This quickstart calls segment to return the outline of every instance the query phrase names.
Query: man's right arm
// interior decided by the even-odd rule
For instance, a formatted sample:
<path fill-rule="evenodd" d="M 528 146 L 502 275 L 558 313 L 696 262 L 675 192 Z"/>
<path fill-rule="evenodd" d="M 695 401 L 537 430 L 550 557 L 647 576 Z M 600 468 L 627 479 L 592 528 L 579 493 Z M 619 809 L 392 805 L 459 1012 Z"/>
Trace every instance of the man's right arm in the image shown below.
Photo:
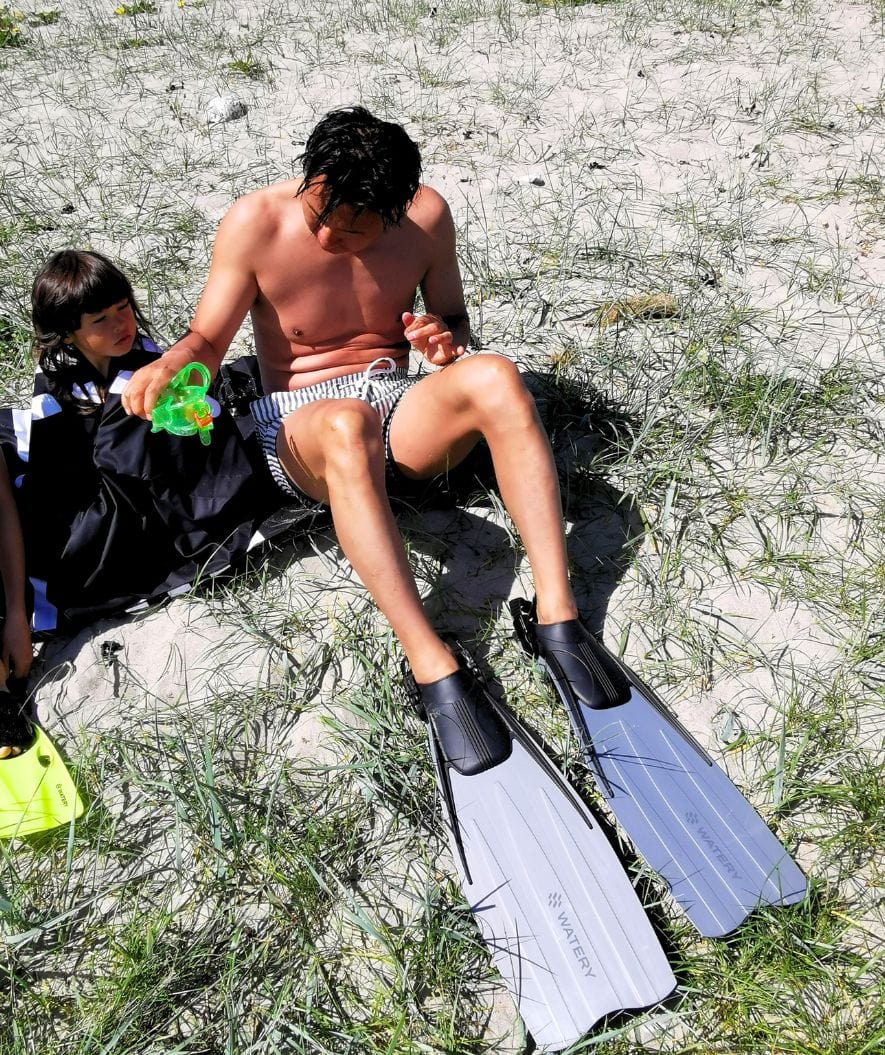
<path fill-rule="evenodd" d="M 155 361 L 135 372 L 123 391 L 122 404 L 127 413 L 147 418 L 165 388 L 178 371 L 192 361 L 202 362 L 215 376 L 231 342 L 255 299 L 258 291 L 252 253 L 258 225 L 255 204 L 247 198 L 235 204 L 224 218 L 218 228 L 207 282 L 188 332 Z"/>

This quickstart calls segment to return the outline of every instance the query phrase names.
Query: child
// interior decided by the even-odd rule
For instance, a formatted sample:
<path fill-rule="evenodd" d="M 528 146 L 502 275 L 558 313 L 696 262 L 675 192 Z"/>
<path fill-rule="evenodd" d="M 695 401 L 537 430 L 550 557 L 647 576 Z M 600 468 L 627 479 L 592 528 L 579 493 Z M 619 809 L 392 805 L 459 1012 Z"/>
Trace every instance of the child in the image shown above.
<path fill-rule="evenodd" d="M 111 362 L 129 355 L 137 343 L 143 350 L 147 338 L 138 333 L 138 326 L 147 333 L 147 327 L 135 301 L 130 284 L 120 271 L 101 254 L 66 251 L 55 254 L 39 273 L 32 288 L 35 356 L 48 388 L 36 405 L 44 412 L 67 407 L 85 418 L 95 417 L 105 399 Z M 5 461 L 0 461 L 0 564 L 5 600 L 5 617 L 0 658 L 0 682 L 4 687 L 11 672 L 18 679 L 27 676 L 33 658 L 25 592 L 25 548 L 18 514 Z M 7 693 L 0 701 L 0 759 L 17 755 L 31 740 L 29 724 Z"/>
<path fill-rule="evenodd" d="M 32 290 L 32 314 L 35 331 L 35 356 L 53 395 L 63 404 L 76 405 L 83 414 L 93 414 L 105 398 L 112 363 L 142 349 L 156 355 L 158 350 L 149 337 L 148 326 L 136 302 L 129 281 L 110 260 L 98 253 L 67 250 L 53 254 L 36 277 Z"/>
<path fill-rule="evenodd" d="M 35 279 L 31 294 L 37 367 L 31 410 L 0 411 L 0 442 L 4 474 L 0 482 L 0 572 L 8 601 L 1 659 L 12 658 L 17 676 L 27 673 L 31 651 L 22 618 L 26 566 L 32 631 L 68 629 L 187 588 L 200 575 L 217 574 L 245 552 L 259 524 L 280 504 L 256 444 L 251 449 L 229 413 L 215 406 L 211 444 L 152 430 L 149 422 L 126 415 L 119 396 L 134 371 L 159 357 L 127 277 L 107 258 L 96 252 L 65 250 L 52 255 Z M 21 520 L 21 533 L 15 522 L 10 480 Z M 0 723 L 0 752 L 7 743 Z"/>
<path fill-rule="evenodd" d="M 64 250 L 51 256 L 34 280 L 31 299 L 37 369 L 26 447 L 26 466 L 18 496 L 24 532 L 28 573 L 34 592 L 34 629 L 54 629 L 67 620 L 61 610 L 73 605 L 82 610 L 149 591 L 160 566 L 174 560 L 161 534 L 149 548 L 145 547 L 156 501 L 154 454 L 162 455 L 164 440 L 151 435 L 149 425 L 133 434 L 115 427 L 116 393 L 135 369 L 159 355 L 126 276 L 107 258 L 96 252 Z M 130 552 L 127 568 L 122 567 L 116 556 L 122 539 Z"/>
<path fill-rule="evenodd" d="M 206 285 L 188 334 L 159 360 L 134 375 L 123 395 L 124 407 L 135 416 L 146 417 L 167 381 L 182 364 L 198 357 L 213 374 L 247 313 L 268 395 L 252 407 L 271 473 L 293 502 L 328 505 L 342 550 L 392 628 L 420 686 L 446 682 L 445 693 L 462 691 L 451 680 L 459 666 L 425 611 L 389 501 L 388 484 L 430 479 L 460 464 L 483 436 L 489 447 L 500 494 L 523 543 L 536 583 L 539 620 L 547 626 L 576 622 L 577 606 L 570 583 L 556 467 L 533 400 L 515 364 L 501 354 L 466 355 L 470 326 L 457 259 L 455 226 L 446 200 L 420 181 L 421 153 L 401 125 L 381 120 L 360 106 L 329 112 L 311 132 L 301 159 L 304 177 L 261 188 L 239 199 L 220 223 Z M 438 370 L 408 377 L 409 346 Z M 420 290 L 424 312 L 413 313 Z"/>

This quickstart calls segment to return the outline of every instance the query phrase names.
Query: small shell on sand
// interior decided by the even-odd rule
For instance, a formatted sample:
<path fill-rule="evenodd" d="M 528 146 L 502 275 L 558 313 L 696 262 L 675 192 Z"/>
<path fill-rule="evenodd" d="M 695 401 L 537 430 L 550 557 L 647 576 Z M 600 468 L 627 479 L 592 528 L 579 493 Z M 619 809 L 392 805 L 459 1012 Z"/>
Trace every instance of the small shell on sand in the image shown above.
<path fill-rule="evenodd" d="M 243 101 L 233 95 L 222 95 L 211 100 L 206 106 L 206 117 L 209 124 L 216 124 L 229 122 L 245 116 L 247 112 L 247 107 Z"/>

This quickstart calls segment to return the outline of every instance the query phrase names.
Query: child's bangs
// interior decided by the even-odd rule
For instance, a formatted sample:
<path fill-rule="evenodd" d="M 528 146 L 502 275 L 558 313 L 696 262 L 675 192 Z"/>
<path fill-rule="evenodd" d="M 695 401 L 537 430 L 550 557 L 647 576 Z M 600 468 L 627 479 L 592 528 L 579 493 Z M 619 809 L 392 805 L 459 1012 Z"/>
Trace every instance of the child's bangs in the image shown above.
<path fill-rule="evenodd" d="M 114 265 L 106 265 L 87 270 L 78 275 L 75 288 L 71 288 L 71 306 L 76 305 L 80 315 L 98 313 L 123 300 L 132 299 L 132 289 L 124 275 Z"/>

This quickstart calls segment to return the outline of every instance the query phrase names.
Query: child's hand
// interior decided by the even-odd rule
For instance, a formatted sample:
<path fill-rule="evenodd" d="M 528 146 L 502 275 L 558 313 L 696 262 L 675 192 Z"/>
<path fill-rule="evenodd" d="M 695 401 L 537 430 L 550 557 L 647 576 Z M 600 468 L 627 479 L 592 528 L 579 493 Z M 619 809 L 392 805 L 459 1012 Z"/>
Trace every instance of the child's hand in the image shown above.
<path fill-rule="evenodd" d="M 453 345 L 453 335 L 439 315 L 425 314 L 418 316 L 406 311 L 401 317 L 405 328 L 405 337 L 413 347 L 421 353 L 430 364 L 437 366 L 445 366 L 466 353 L 466 347 Z"/>

